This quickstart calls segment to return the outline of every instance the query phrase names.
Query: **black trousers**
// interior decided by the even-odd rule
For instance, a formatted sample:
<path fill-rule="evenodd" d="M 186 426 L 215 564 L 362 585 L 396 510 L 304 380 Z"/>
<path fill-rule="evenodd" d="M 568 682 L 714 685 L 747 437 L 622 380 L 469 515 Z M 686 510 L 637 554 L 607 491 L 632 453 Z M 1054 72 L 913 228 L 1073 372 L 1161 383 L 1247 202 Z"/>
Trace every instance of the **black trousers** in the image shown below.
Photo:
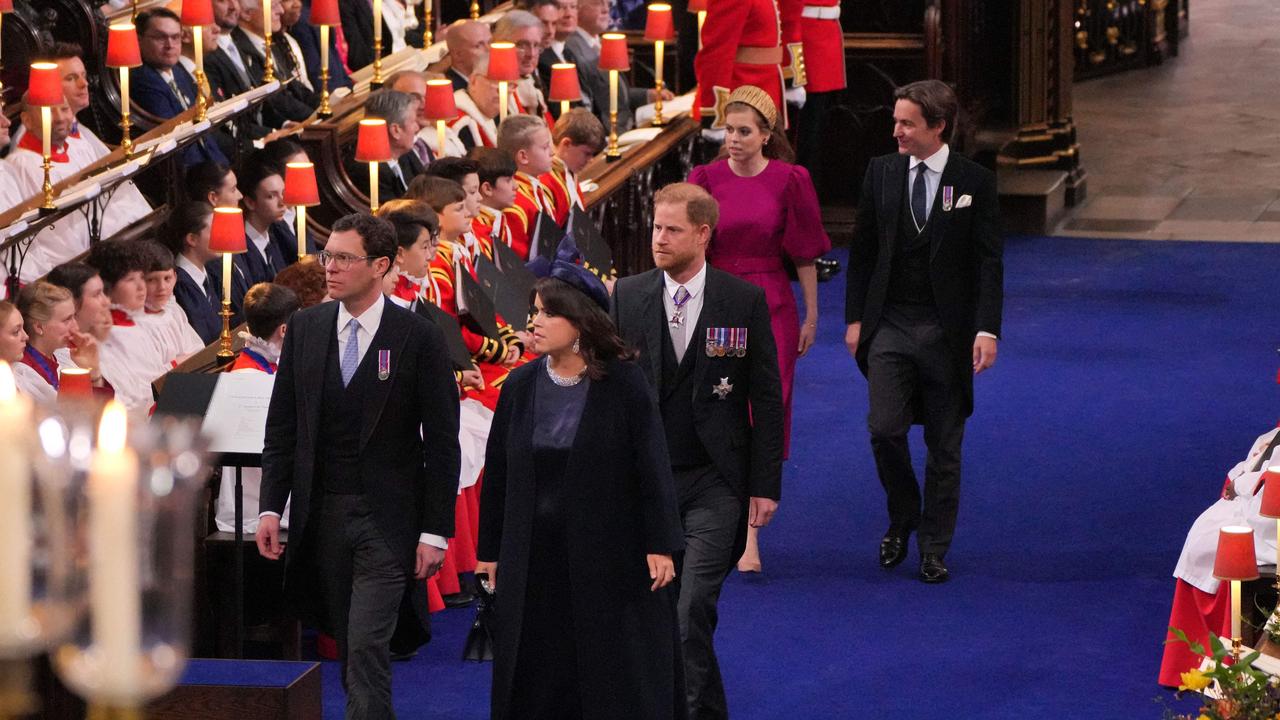
<path fill-rule="evenodd" d="M 318 516 L 313 520 L 317 543 L 320 583 L 326 610 L 334 626 L 347 698 L 345 713 L 346 720 L 394 719 L 391 690 L 390 644 L 409 577 L 407 570 L 393 553 L 363 496 L 325 493 L 321 498 Z"/>
<path fill-rule="evenodd" d="M 965 424 L 963 379 L 952 357 L 945 334 L 931 309 L 918 308 L 902 309 L 889 306 L 873 336 L 868 340 L 869 428 L 878 475 L 887 495 L 891 531 L 902 532 L 917 528 L 920 553 L 945 555 L 953 539 L 958 508 L 961 473 L 961 448 Z M 923 425 L 927 454 L 923 497 L 911 462 L 907 434 L 914 421 Z"/>
<path fill-rule="evenodd" d="M 677 603 L 679 627 L 684 660 L 686 691 L 690 720 L 708 720 L 729 718 L 721 674 L 714 648 L 714 634 L 718 620 L 717 604 L 723 584 L 736 561 L 733 550 L 744 510 L 743 501 L 711 465 L 698 468 L 674 470 L 686 546 L 677 567 L 679 590 Z"/>

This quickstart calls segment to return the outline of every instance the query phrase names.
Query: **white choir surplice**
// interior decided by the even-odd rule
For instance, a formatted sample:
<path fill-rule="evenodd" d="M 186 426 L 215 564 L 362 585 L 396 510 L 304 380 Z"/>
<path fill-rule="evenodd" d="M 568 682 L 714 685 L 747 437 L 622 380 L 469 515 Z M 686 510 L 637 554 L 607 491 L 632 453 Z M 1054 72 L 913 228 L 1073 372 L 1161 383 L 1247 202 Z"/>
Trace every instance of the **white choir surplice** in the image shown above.
<path fill-rule="evenodd" d="M 242 524 L 244 534 L 255 534 L 260 521 L 259 509 L 260 491 L 262 472 L 261 468 L 243 468 L 241 472 L 242 494 Z M 235 486 L 235 467 L 223 467 L 219 492 L 215 513 L 215 522 L 219 530 L 225 532 L 234 532 L 235 524 L 234 490 Z M 277 363 L 279 358 L 279 349 L 269 343 L 241 332 L 241 337 L 245 339 L 246 346 L 263 356 L 268 362 Z M 289 511 L 291 500 L 287 500 L 284 512 L 280 517 L 280 528 L 288 529 Z M 263 372 L 252 368 L 242 368 L 232 372 Z"/>
<path fill-rule="evenodd" d="M 84 216 L 81 212 L 70 212 L 36 235 L 23 261 L 19 275 L 23 283 L 30 283 L 48 273 L 52 268 L 77 256 L 88 249 L 89 228 Z M 16 194 L 25 200 L 41 195 L 43 186 L 43 157 L 38 153 L 19 147 L 13 149 L 4 161 L 8 165 Z M 78 168 L 68 160 L 61 162 L 53 162 L 51 168 L 51 182 L 55 184 L 78 173 Z"/>
<path fill-rule="evenodd" d="M 40 407 L 51 408 L 57 405 L 57 389 L 51 384 L 37 371 L 24 363 L 15 363 L 11 365 L 18 391 L 29 397 Z M 58 363 L 59 369 L 74 369 L 79 367 L 71 358 L 69 352 L 65 347 L 54 352 L 54 360 Z"/>
<path fill-rule="evenodd" d="M 113 306 L 113 327 L 105 340 L 99 342 L 99 354 L 103 376 L 115 388 L 116 396 L 127 408 L 131 417 L 145 419 L 154 402 L 151 383 L 173 368 L 172 358 L 164 358 L 152 330 L 133 321 L 131 315 L 117 306 Z"/>
<path fill-rule="evenodd" d="M 183 358 L 201 350 L 205 345 L 187 320 L 185 313 L 175 300 L 171 299 L 164 309 L 158 312 L 147 311 L 133 316 L 138 323 L 152 330 L 162 357 L 169 358 Z"/>
<path fill-rule="evenodd" d="M 1266 462 L 1258 462 L 1280 428 L 1266 432 L 1255 441 L 1247 457 L 1228 472 L 1227 481 L 1234 490 L 1234 498 L 1220 498 L 1206 509 L 1196 520 L 1189 531 L 1173 575 L 1210 595 L 1217 592 L 1220 581 L 1213 576 L 1213 567 L 1220 528 L 1227 525 L 1243 525 L 1253 528 L 1256 555 L 1260 563 L 1270 563 L 1276 556 L 1276 520 L 1258 515 L 1263 494 L 1260 490 L 1256 493 L 1262 473 L 1270 463 L 1280 461 L 1280 447 L 1275 450 Z"/>

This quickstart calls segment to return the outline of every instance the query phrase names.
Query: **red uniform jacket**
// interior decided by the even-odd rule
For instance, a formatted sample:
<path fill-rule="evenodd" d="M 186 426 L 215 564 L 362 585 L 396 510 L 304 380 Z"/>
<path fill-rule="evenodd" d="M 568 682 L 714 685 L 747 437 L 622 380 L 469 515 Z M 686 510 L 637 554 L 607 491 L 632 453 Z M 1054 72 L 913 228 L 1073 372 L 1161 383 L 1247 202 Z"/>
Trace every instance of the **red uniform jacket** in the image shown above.
<path fill-rule="evenodd" d="M 840 0 L 808 0 L 804 5 L 814 9 L 807 11 L 811 15 L 835 16 L 831 17 L 815 17 L 801 16 L 800 23 L 805 70 L 808 82 L 805 90 L 810 93 L 838 91 L 845 88 L 847 83 L 842 28 L 839 20 Z"/>
<path fill-rule="evenodd" d="M 557 224 L 564 228 L 572 208 L 575 204 L 585 211 L 582 189 L 577 180 L 568 169 L 562 160 L 558 157 L 553 159 L 552 167 L 550 171 L 541 175 L 539 179 L 550 197 L 554 213 L 554 218 Z"/>
<path fill-rule="evenodd" d="M 729 93 L 740 85 L 756 85 L 770 94 L 781 116 L 785 114 L 782 73 L 781 22 L 778 8 L 773 0 L 710 0 L 702 35 L 703 46 L 694 59 L 698 86 L 697 107 L 701 117 L 714 117 L 713 127 L 723 126 L 723 105 Z"/>
<path fill-rule="evenodd" d="M 544 211 L 554 216 L 554 205 L 546 189 L 539 180 L 525 173 L 518 171 L 515 176 L 516 195 L 514 205 L 503 210 L 504 222 L 508 229 L 511 246 L 523 260 L 529 260 L 531 237 L 538 213 Z"/>

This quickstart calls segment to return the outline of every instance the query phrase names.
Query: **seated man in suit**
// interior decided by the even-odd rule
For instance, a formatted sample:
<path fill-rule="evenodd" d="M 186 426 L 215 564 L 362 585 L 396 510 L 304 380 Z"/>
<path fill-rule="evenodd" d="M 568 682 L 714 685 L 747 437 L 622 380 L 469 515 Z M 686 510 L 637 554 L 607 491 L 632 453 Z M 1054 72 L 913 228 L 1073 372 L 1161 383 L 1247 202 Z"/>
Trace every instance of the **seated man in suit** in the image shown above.
<path fill-rule="evenodd" d="M 220 288 L 205 266 L 219 262 L 219 255 L 209 250 L 211 220 L 213 207 L 202 201 L 185 201 L 173 208 L 158 233 L 158 238 L 174 255 L 177 280 L 174 289 L 174 298 L 185 314 L 190 324 L 205 345 L 216 341 L 220 333 L 221 323 L 218 313 L 221 307 Z"/>
<path fill-rule="evenodd" d="M 135 106 L 158 118 L 167 119 L 180 114 L 195 105 L 197 94 L 195 81 L 180 63 L 182 28 L 179 17 L 172 11 L 161 7 L 139 13 L 136 23 L 140 51 L 143 64 L 130 70 L 130 98 Z M 212 139 L 203 137 L 187 146 L 183 156 L 184 164 L 189 166 L 207 160 L 228 163 L 227 158 Z"/>
<path fill-rule="evenodd" d="M 284 11 L 282 22 L 288 34 L 297 42 L 301 52 L 300 61 L 305 65 L 313 89 L 319 93 L 321 69 L 320 30 L 309 22 L 309 6 L 304 8 L 299 0 L 292 0 L 282 4 Z M 353 84 L 338 54 L 337 34 L 331 31 L 329 43 L 329 92 L 342 88 L 350 88 Z M 295 15 L 293 8 L 296 3 L 298 10 Z"/>
<path fill-rule="evenodd" d="M 450 25 L 445 34 L 448 67 L 442 69 L 446 77 L 451 80 L 455 90 L 465 89 L 468 85 L 471 74 L 475 71 L 479 61 L 487 59 L 492 35 L 488 24 L 474 20 L 461 20 Z"/>
<path fill-rule="evenodd" d="M 401 70 L 385 78 L 385 87 L 409 94 L 418 100 L 418 118 L 420 129 L 414 141 L 411 152 L 421 163 L 423 168 L 442 155 L 449 155 L 459 157 L 465 154 L 466 148 L 454 132 L 446 126 L 446 146 L 443 153 L 438 147 L 439 139 L 435 121 L 427 119 L 425 105 L 428 77 L 426 73 L 414 70 Z"/>
<path fill-rule="evenodd" d="M 346 39 L 347 55 L 346 63 L 350 70 L 355 71 L 372 64 L 374 57 L 373 22 L 371 2 L 363 1 L 357 2 L 340 2 L 341 28 Z M 408 46 L 423 47 L 423 29 L 411 7 L 401 0 L 384 0 L 381 4 L 382 16 L 382 37 L 381 48 L 384 56 L 402 50 Z"/>
<path fill-rule="evenodd" d="M 609 0 L 578 0 L 578 21 L 576 30 L 565 38 L 565 47 L 578 59 L 580 72 L 585 79 L 582 90 L 596 100 L 592 105 L 592 110 L 607 128 L 609 121 L 609 85 L 608 72 L 599 70 L 600 35 L 609 30 Z M 631 88 L 625 74 L 620 74 L 618 86 L 618 110 L 617 127 L 619 134 L 634 127 L 634 110 L 655 100 L 657 96 L 655 89 Z M 669 91 L 663 90 L 664 101 L 674 97 Z"/>
<path fill-rule="evenodd" d="M 558 63 L 575 63 L 581 95 L 581 106 L 590 109 L 594 107 L 593 103 L 599 102 L 590 95 L 589 74 L 593 72 L 593 66 L 587 64 L 571 49 L 566 46 L 568 38 L 577 34 L 578 24 L 578 0 L 559 0 L 558 5 L 560 11 L 559 18 L 554 27 L 554 33 L 547 49 L 542 52 L 539 62 L 539 72 L 549 93 L 553 64 Z M 550 109 L 553 115 L 559 118 L 559 108 L 553 103 Z M 604 101 L 607 109 L 608 98 L 604 97 Z"/>
<path fill-rule="evenodd" d="M 271 10 L 271 26 L 273 35 L 272 54 L 275 77 L 283 83 L 288 81 L 283 89 L 266 100 L 263 107 L 263 119 L 269 127 L 279 128 L 290 122 L 300 122 L 311 116 L 319 105 L 319 96 L 295 78 L 297 63 L 290 55 L 289 44 L 278 39 L 283 36 L 280 3 L 273 3 Z M 262 84 L 265 71 L 265 22 L 261 0 L 240 0 L 241 6 L 238 26 L 230 32 L 232 41 L 246 62 L 248 73 L 254 85 Z"/>
<path fill-rule="evenodd" d="M 519 80 L 511 91 L 517 112 L 546 118 L 547 106 L 541 83 L 537 75 L 537 66 L 539 55 L 543 49 L 544 23 L 537 16 L 522 10 L 513 10 L 503 15 L 494 26 L 493 41 L 510 42 L 516 46 Z"/>
<path fill-rule="evenodd" d="M 424 165 L 412 151 L 414 142 L 420 129 L 418 110 L 419 101 L 411 95 L 387 88 L 371 93 L 365 104 L 365 117 L 385 119 L 392 153 L 398 159 L 380 164 L 378 170 L 379 200 L 387 200 L 403 196 L 412 178 L 422 171 Z M 348 174 L 365 194 L 369 194 L 369 174 L 365 164 L 354 162 L 354 146 L 348 161 Z"/>
<path fill-rule="evenodd" d="M 255 86 L 255 80 L 250 74 L 251 59 L 245 57 L 232 38 L 233 31 L 237 29 L 241 15 L 239 0 L 212 0 L 214 19 L 217 29 L 216 40 L 206 35 L 205 41 L 204 70 L 212 97 L 219 102 L 249 91 Z M 273 130 L 264 123 L 262 105 L 250 110 L 247 118 L 249 139 L 257 139 L 265 136 Z"/>

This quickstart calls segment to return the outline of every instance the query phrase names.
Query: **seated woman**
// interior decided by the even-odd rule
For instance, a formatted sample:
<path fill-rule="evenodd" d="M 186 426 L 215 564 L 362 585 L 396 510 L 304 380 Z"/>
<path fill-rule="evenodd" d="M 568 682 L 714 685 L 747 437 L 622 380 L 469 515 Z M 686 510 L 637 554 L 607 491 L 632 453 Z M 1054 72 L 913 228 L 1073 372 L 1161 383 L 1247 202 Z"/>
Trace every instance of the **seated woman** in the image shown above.
<path fill-rule="evenodd" d="M 533 349 L 544 357 L 512 370 L 503 387 L 488 444 L 481 507 L 478 575 L 488 575 L 497 593 L 492 699 L 492 718 L 559 718 L 666 719 L 686 717 L 675 605 L 673 555 L 683 549 L 683 536 L 661 419 L 644 377 L 607 316 L 608 294 L 602 282 L 574 262 L 560 258 L 534 287 Z"/>
<path fill-rule="evenodd" d="M 76 320 L 76 309 L 72 294 L 68 289 L 44 281 L 37 281 L 21 289 L 16 310 L 10 313 L 23 321 L 27 341 L 18 363 L 13 368 L 19 391 L 31 397 L 40 405 L 51 406 L 56 403 L 60 383 L 59 368 L 88 368 L 94 387 L 108 397 L 112 394 L 110 386 L 103 379 L 99 361 L 97 341 L 91 334 L 80 332 Z M 1 321 L 7 330 L 12 318 Z"/>
<path fill-rule="evenodd" d="M 1222 637 L 1230 637 L 1230 585 L 1217 580 L 1212 574 L 1220 527 L 1228 525 L 1245 525 L 1254 528 L 1255 549 L 1259 562 L 1269 563 L 1276 555 L 1276 525 L 1273 519 L 1261 517 L 1259 511 L 1262 498 L 1261 476 L 1267 466 L 1280 460 L 1280 428 L 1270 430 L 1255 440 L 1246 457 L 1229 471 L 1220 498 L 1199 516 L 1189 531 L 1180 557 L 1173 573 L 1176 581 L 1173 603 L 1168 625 L 1182 630 L 1190 640 L 1207 646 L 1210 632 Z M 1190 651 L 1189 647 L 1168 633 L 1159 674 L 1159 684 L 1174 687 L 1181 685 L 1179 674 L 1198 666 L 1201 658 Z"/>
<path fill-rule="evenodd" d="M 0 300 L 0 360 L 12 366 L 22 363 L 28 339 L 24 326 L 24 319 L 13 303 L 6 300 Z"/>

